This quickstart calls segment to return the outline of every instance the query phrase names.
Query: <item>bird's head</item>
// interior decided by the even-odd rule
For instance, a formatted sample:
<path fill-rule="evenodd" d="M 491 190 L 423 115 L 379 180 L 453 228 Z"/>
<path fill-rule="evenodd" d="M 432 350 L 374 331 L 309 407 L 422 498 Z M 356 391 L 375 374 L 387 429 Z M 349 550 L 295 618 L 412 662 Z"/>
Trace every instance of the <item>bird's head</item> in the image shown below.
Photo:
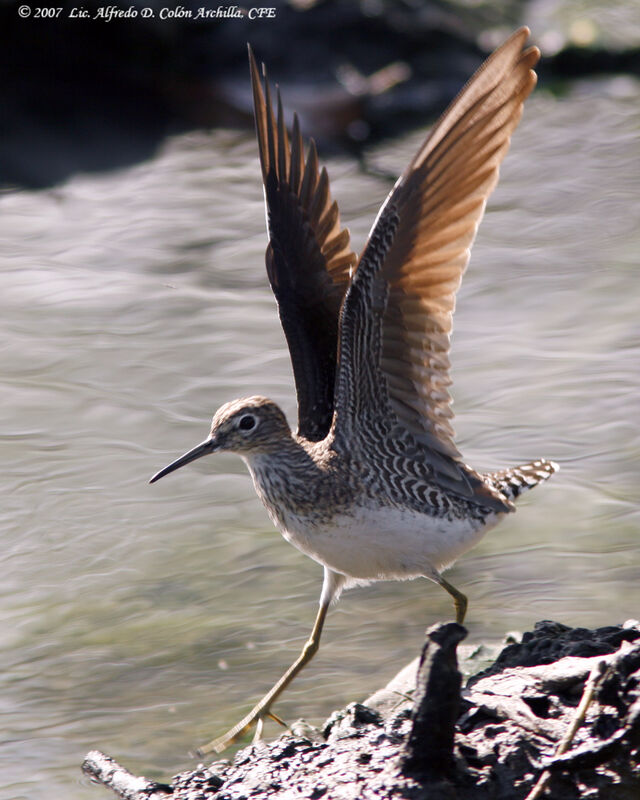
<path fill-rule="evenodd" d="M 277 449 L 283 442 L 291 439 L 291 431 L 283 412 L 275 403 L 261 396 L 256 396 L 226 403 L 217 410 L 213 417 L 210 434 L 205 440 L 151 477 L 150 484 L 169 473 L 205 455 L 217 452 L 232 452 L 247 457 Z"/>

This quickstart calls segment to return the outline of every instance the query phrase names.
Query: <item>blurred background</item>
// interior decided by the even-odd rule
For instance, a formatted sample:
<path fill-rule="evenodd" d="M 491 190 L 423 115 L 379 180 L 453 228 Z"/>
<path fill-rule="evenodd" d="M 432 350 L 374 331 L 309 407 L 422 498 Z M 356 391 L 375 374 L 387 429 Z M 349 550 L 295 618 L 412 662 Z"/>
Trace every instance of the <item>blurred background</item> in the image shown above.
<path fill-rule="evenodd" d="M 203 460 L 150 487 L 149 475 L 205 437 L 213 410 L 228 399 L 261 392 L 275 399 L 295 421 L 295 399 L 288 355 L 264 271 L 264 210 L 251 116 L 246 41 L 280 84 L 288 112 L 300 111 L 306 132 L 315 135 L 356 250 L 361 247 L 379 206 L 434 119 L 491 49 L 523 22 L 543 51 L 540 86 L 529 100 L 478 237 L 458 302 L 452 357 L 458 440 L 466 459 L 478 469 L 493 469 L 541 456 L 558 460 L 562 470 L 455 566 L 449 578 L 469 596 L 469 641 L 493 641 L 546 617 L 574 626 L 612 625 L 640 615 L 638 532 L 640 345 L 639 301 L 640 19 L 633 4 L 584 0 L 512 2 L 353 0 L 277 2 L 274 18 L 197 18 L 199 8 L 230 13 L 226 3 L 150 4 L 114 4 L 130 17 L 106 21 L 106 4 L 61 5 L 58 17 L 42 15 L 43 4 L 0 3 L 2 133 L 0 137 L 0 325 L 2 329 L 2 580 L 0 584 L 0 799 L 100 797 L 79 771 L 85 751 L 100 747 L 135 772 L 163 780 L 195 763 L 189 751 L 236 722 L 288 666 L 310 630 L 321 585 L 321 568 L 286 544 L 274 531 L 239 460 L 227 455 Z M 425 580 L 353 590 L 331 611 L 320 653 L 276 707 L 286 721 L 302 716 L 316 725 L 341 704 L 365 698 L 419 652 L 425 627 L 452 614 L 448 595 Z"/>

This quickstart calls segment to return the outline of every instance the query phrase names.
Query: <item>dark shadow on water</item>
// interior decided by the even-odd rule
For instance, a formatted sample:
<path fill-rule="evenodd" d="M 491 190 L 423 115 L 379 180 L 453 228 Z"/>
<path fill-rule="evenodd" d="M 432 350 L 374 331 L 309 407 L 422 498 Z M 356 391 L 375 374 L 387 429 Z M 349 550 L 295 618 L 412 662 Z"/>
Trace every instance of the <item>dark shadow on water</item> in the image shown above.
<path fill-rule="evenodd" d="M 229 7 L 217 2 L 178 5 L 192 18 L 160 19 L 161 3 L 154 7 L 154 18 L 140 17 L 141 2 L 113 4 L 113 9 L 134 9 L 137 17 L 125 19 L 72 19 L 66 5 L 57 18 L 36 19 L 37 3 L 28 18 L 20 18 L 17 1 L 0 6 L 0 29 L 2 33 L 0 103 L 3 109 L 4 130 L 0 140 L 0 185 L 39 189 L 59 183 L 76 173 L 100 171 L 123 167 L 151 157 L 167 136 L 192 129 L 222 126 L 248 128 L 252 125 L 246 52 L 246 43 L 250 40 L 258 57 L 268 64 L 272 77 L 283 85 L 286 102 L 300 113 L 303 129 L 317 138 L 325 151 L 340 149 L 359 156 L 362 145 L 426 122 L 440 112 L 486 55 L 475 42 L 487 23 L 480 11 L 474 17 L 444 3 L 428 4 L 417 10 L 407 4 L 386 0 L 374 5 L 361 2 L 317 2 L 304 11 L 274 0 L 277 17 L 261 21 L 238 18 L 197 20 L 197 9 Z M 542 76 L 578 76 L 600 70 L 640 72 L 638 51 L 612 53 L 567 50 L 542 65 Z M 80 7 L 93 17 L 104 3 L 88 3 Z M 508 29 L 518 27 L 518 18 L 496 20 Z"/>

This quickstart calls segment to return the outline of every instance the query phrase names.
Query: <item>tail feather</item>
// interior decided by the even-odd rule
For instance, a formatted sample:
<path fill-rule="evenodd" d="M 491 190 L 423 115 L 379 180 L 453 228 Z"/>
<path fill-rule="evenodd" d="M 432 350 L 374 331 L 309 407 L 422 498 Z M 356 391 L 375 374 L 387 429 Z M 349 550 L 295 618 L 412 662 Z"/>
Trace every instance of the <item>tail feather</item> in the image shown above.
<path fill-rule="evenodd" d="M 484 477 L 497 489 L 511 501 L 515 500 L 523 493 L 533 488 L 540 483 L 547 480 L 553 473 L 559 470 L 559 465 L 551 460 L 540 459 L 525 464 L 491 473 L 487 473 Z"/>

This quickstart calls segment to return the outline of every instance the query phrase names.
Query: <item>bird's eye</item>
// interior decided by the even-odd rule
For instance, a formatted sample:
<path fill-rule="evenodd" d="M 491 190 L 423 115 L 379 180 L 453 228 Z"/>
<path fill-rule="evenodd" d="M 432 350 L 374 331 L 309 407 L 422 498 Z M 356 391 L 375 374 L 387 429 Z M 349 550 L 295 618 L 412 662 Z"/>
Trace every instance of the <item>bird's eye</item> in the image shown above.
<path fill-rule="evenodd" d="M 256 425 L 256 420 L 254 416 L 250 415 L 245 415 L 240 418 L 238 425 L 238 429 L 245 431 L 249 431 L 253 429 Z"/>

